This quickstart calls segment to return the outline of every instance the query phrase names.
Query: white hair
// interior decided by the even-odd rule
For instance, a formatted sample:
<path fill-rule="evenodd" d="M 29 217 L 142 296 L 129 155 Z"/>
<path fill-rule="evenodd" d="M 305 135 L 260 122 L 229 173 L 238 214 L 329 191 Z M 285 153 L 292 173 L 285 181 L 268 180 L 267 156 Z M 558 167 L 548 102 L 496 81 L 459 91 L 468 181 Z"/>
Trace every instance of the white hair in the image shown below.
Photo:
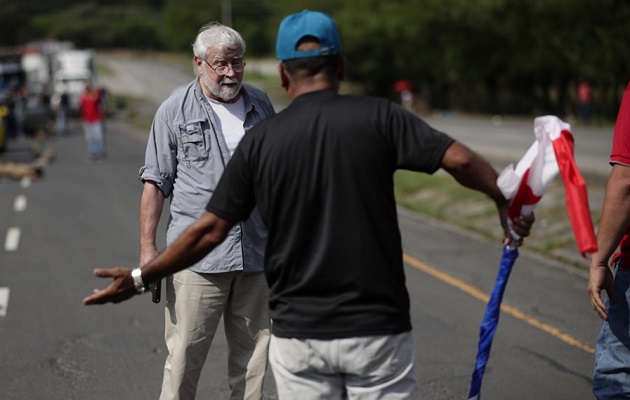
<path fill-rule="evenodd" d="M 206 59 L 210 51 L 235 50 L 240 49 L 244 55 L 246 44 L 243 38 L 236 30 L 217 22 L 211 22 L 201 27 L 197 36 L 192 46 L 194 55 L 201 58 Z"/>

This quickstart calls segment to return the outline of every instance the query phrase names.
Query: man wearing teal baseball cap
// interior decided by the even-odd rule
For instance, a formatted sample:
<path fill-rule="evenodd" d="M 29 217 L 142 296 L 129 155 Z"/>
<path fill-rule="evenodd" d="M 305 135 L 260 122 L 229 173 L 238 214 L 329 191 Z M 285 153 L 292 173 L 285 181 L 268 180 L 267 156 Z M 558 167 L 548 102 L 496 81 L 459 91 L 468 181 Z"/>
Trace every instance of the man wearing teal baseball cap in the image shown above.
<path fill-rule="evenodd" d="M 204 213 L 172 246 L 142 268 L 141 278 L 146 285 L 183 268 L 213 249 L 234 224 L 245 219 L 256 205 L 268 228 L 265 271 L 270 291 L 270 313 L 273 320 L 269 356 L 280 399 L 418 399 L 419 395 L 409 309 L 409 298 L 405 283 L 401 240 L 393 188 L 393 173 L 399 168 L 432 174 L 442 167 L 462 185 L 485 193 L 495 201 L 507 244 L 514 242 L 508 231 L 507 211 L 509 203 L 496 185 L 497 173 L 485 159 L 399 106 L 381 98 L 340 95 L 338 91 L 346 68 L 336 24 L 328 14 L 305 11 L 285 17 L 279 28 L 276 47 L 282 84 L 292 102 L 286 109 L 251 128 L 239 144 Z M 84 299 L 85 304 L 123 301 L 136 293 L 127 268 L 95 270 L 97 276 L 114 278 L 112 285 Z M 513 219 L 514 231 L 522 237 L 527 236 L 534 219 Z"/>

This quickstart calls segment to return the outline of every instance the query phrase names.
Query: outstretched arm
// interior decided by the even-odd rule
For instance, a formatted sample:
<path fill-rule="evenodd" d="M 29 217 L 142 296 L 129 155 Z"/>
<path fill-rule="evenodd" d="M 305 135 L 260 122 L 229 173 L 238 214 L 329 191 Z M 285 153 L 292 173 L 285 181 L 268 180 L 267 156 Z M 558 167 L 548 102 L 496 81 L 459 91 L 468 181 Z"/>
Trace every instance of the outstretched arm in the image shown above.
<path fill-rule="evenodd" d="M 608 261 L 615 250 L 621 238 L 630 225 L 630 166 L 615 164 L 611 172 L 606 189 L 605 197 L 597 235 L 598 250 L 592 254 L 589 273 L 588 289 L 591 305 L 596 312 L 604 321 L 608 318 L 605 305 L 601 298 L 601 291 L 605 290 L 612 301 L 616 298 L 613 289 L 613 282 L 612 273 L 608 265 Z"/>
<path fill-rule="evenodd" d="M 509 200 L 505 199 L 497 184 L 498 174 L 488 161 L 462 144 L 456 141 L 448 147 L 444 155 L 442 161 L 442 168 L 454 177 L 461 185 L 481 192 L 487 195 L 495 202 L 499 214 L 500 222 L 505 234 L 504 244 L 513 244 L 518 246 L 522 243 L 522 239 L 515 241 L 510 234 L 507 220 L 508 216 Z M 534 221 L 534 214 L 526 217 L 520 216 L 512 221 L 512 227 L 517 234 L 522 238 L 528 236 Z"/>
<path fill-rule="evenodd" d="M 177 240 L 162 253 L 142 267 L 142 279 L 145 285 L 149 285 L 164 277 L 186 268 L 200 260 L 223 241 L 234 224 L 234 222 L 226 220 L 210 212 L 206 212 L 183 232 Z M 83 299 L 83 303 L 86 305 L 122 302 L 134 296 L 136 292 L 131 275 L 131 269 L 124 267 L 105 269 L 94 269 L 94 275 L 102 278 L 113 277 L 113 281 L 106 289 L 95 289 L 92 295 Z"/>

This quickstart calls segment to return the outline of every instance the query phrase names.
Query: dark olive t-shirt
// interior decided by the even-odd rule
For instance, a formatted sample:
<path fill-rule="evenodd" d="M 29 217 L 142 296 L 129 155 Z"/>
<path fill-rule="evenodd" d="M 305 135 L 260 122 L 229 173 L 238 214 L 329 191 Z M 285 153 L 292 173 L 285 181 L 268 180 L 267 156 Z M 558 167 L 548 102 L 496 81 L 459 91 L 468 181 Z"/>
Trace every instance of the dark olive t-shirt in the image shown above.
<path fill-rule="evenodd" d="M 432 173 L 436 171 L 447 148 L 453 141 L 450 137 L 433 129 L 419 118 L 385 99 L 340 95 L 332 91 L 318 91 L 299 96 L 283 111 L 258 124 L 247 133 L 236 150 L 207 206 L 207 210 L 231 221 L 244 220 L 256 204 L 268 228 L 265 271 L 270 290 L 270 306 L 273 334 L 282 337 L 309 338 L 339 338 L 357 336 L 394 334 L 410 330 L 409 299 L 405 284 L 401 243 L 393 186 L 393 174 L 397 168 Z"/>

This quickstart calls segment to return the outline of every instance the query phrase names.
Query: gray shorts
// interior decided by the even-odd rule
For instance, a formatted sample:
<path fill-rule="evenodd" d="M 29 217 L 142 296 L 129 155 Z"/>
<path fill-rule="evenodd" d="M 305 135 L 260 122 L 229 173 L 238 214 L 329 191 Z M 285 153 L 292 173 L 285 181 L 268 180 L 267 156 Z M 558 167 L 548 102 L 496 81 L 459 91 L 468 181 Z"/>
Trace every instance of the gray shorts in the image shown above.
<path fill-rule="evenodd" d="M 415 370 L 415 349 L 411 333 L 407 332 L 399 335 L 369 336 L 327 340 L 280 338 L 272 335 L 270 343 L 269 360 L 276 382 L 279 399 L 298 399 L 302 400 L 327 399 L 386 400 L 419 399 L 418 381 Z"/>

